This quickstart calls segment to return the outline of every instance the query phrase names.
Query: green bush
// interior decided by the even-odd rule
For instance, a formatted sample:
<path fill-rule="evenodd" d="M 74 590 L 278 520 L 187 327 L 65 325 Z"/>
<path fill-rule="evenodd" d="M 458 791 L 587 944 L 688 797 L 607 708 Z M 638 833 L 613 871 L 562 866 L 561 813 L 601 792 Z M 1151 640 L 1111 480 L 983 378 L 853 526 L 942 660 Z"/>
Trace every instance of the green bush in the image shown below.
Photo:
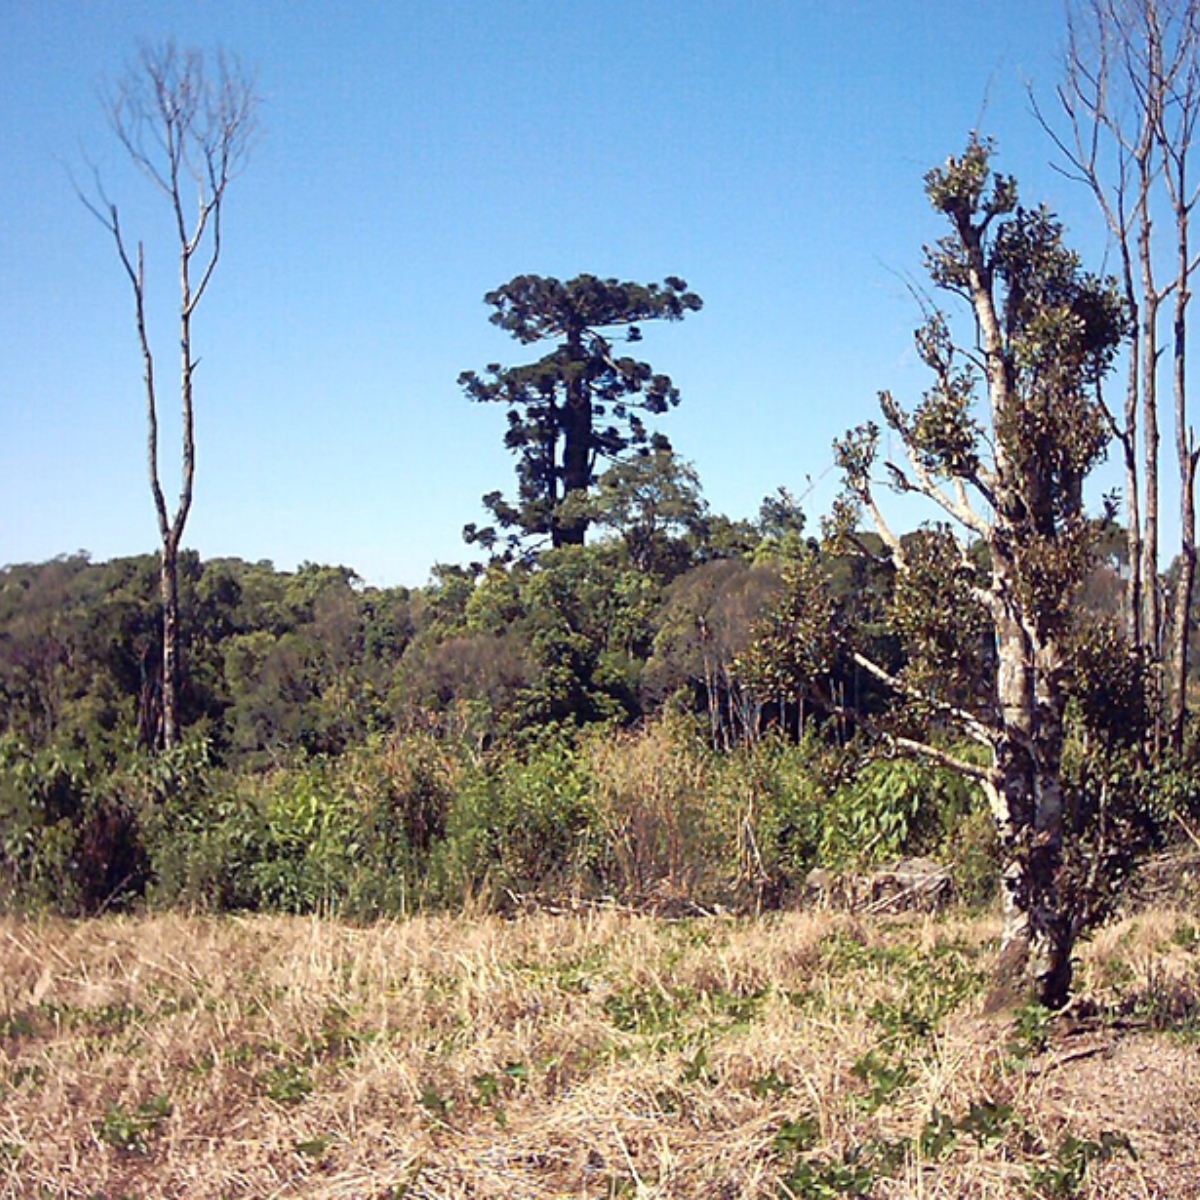
<path fill-rule="evenodd" d="M 633 731 L 549 725 L 520 743 L 487 751 L 424 731 L 371 739 L 339 756 L 301 757 L 265 771 L 217 767 L 206 740 L 197 737 L 166 753 L 127 752 L 106 764 L 51 750 L 31 751 L 10 736 L 0 741 L 0 906 L 86 914 L 137 901 L 215 911 L 239 909 L 331 913 L 362 920 L 426 908 L 503 907 L 523 898 L 613 897 L 621 901 L 774 906 L 799 890 L 813 865 L 855 869 L 901 855 L 930 854 L 951 862 L 962 896 L 984 900 L 995 883 L 995 834 L 974 790 L 946 769 L 907 760 L 875 760 L 855 771 L 857 748 L 772 737 L 725 754 L 714 751 L 691 719 L 677 715 Z"/>
<path fill-rule="evenodd" d="M 499 755 L 488 768 L 467 774 L 449 810 L 445 839 L 437 846 L 431 858 L 429 898 L 436 903 L 476 902 L 491 906 L 525 895 L 554 896 L 591 890 L 600 849 L 589 767 L 568 730 L 552 726 L 524 753 Z"/>
<path fill-rule="evenodd" d="M 14 909 L 34 909 L 52 906 L 70 910 L 76 902 L 77 883 L 72 867 L 77 845 L 76 824 L 88 802 L 81 762 L 64 757 L 54 750 L 31 751 L 11 735 L 0 740 L 0 864 L 4 907 Z"/>
<path fill-rule="evenodd" d="M 829 799 L 843 770 L 841 753 L 811 735 L 798 744 L 775 736 L 726 757 L 722 764 L 727 787 L 749 789 L 753 800 L 751 829 L 762 875 L 769 880 L 777 901 L 800 886 L 809 870 L 818 862 L 830 809 Z"/>
<path fill-rule="evenodd" d="M 889 758 L 869 761 L 833 795 L 819 848 L 823 862 L 841 866 L 865 866 L 905 856 L 940 853 L 946 849 L 956 827 L 983 803 L 976 787 L 951 769 L 917 759 Z"/>
<path fill-rule="evenodd" d="M 13 910 L 51 909 L 71 915 L 93 913 L 125 904 L 139 896 L 146 882 L 147 864 L 141 843 L 135 809 L 119 794 L 106 789 L 103 773 L 80 752 L 65 752 L 53 747 L 33 751 L 11 735 L 0 736 L 0 906 Z"/>

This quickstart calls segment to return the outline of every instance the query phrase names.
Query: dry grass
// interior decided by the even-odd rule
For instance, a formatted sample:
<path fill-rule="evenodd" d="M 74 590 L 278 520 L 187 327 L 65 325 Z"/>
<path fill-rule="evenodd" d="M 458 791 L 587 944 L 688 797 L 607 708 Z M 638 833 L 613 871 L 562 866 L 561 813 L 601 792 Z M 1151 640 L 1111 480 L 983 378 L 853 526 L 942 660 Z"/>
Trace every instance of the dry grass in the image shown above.
<path fill-rule="evenodd" d="M 995 922 L 957 917 L 860 921 L 849 916 L 795 913 L 755 922 L 709 919 L 674 923 L 608 912 L 482 920 L 424 918 L 360 928 L 312 919 L 151 917 L 80 922 L 0 920 L 0 1197 L 251 1197 L 442 1198 L 874 1196 L 878 1197 L 1200 1196 L 1199 960 L 1194 916 L 1161 910 L 1123 922 L 1084 949 L 1083 984 L 1099 1008 L 1045 1025 L 1027 1013 L 1000 1024 L 977 1015 Z M 1136 1160 L 1115 1143 L 1112 1132 L 1129 1136 Z"/>

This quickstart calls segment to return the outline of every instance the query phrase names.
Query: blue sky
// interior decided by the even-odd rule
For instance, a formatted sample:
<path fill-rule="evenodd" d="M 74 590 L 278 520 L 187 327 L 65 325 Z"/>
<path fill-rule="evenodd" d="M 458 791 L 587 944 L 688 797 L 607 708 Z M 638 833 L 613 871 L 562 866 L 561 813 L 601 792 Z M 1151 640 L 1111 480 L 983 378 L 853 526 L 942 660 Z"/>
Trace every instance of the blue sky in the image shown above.
<path fill-rule="evenodd" d="M 197 321 L 198 476 L 186 542 L 204 555 L 347 564 L 373 584 L 422 584 L 433 562 L 466 560 L 461 526 L 482 517 L 480 494 L 513 483 L 500 407 L 471 405 L 455 384 L 460 370 L 522 360 L 522 347 L 489 325 L 483 294 L 518 273 L 595 274 L 649 282 L 677 273 L 705 298 L 705 309 L 679 324 L 646 327 L 643 355 L 680 385 L 683 403 L 659 425 L 699 473 L 711 506 L 734 517 L 753 515 L 763 495 L 787 485 L 817 518 L 836 491 L 829 444 L 846 427 L 874 416 L 881 387 L 914 399 L 925 382 L 910 350 L 922 245 L 942 233 L 922 195 L 922 175 L 980 128 L 998 139 L 1001 167 L 1019 176 L 1027 200 L 1046 199 L 1065 219 L 1089 262 L 1098 266 L 1105 242 L 1085 194 L 1049 169 L 1052 149 L 1028 109 L 1026 82 L 1048 96 L 1056 77 L 1064 23 L 1056 0 L 626 0 L 413 2 L 6 0 L 0 5 L 0 190 L 0 565 L 86 549 L 97 559 L 155 550 L 157 537 L 145 469 L 144 407 L 129 293 L 106 233 L 74 195 L 93 161 L 162 275 L 150 313 L 165 368 L 174 363 L 170 247 L 159 211 L 107 132 L 97 94 L 133 60 L 139 40 L 229 50 L 255 71 L 263 100 L 261 141 L 228 196 L 225 255 Z M 175 493 L 176 425 L 163 422 L 164 479 Z M 164 410 L 178 405 L 164 373 Z"/>

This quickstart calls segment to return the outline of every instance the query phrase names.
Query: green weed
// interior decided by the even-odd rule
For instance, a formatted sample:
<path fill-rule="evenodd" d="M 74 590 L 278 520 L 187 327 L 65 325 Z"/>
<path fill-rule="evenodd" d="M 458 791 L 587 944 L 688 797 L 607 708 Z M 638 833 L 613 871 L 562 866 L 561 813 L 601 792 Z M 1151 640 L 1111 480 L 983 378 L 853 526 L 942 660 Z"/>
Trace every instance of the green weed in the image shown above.
<path fill-rule="evenodd" d="M 1176 928 L 1171 937 L 1171 942 L 1184 950 L 1193 951 L 1200 947 L 1200 932 L 1194 924 L 1185 923 Z"/>
<path fill-rule="evenodd" d="M 890 1060 L 875 1049 L 857 1059 L 850 1070 L 853 1075 L 867 1085 L 868 1090 L 862 1101 L 867 1111 L 873 1112 L 891 1102 L 899 1091 L 913 1079 L 907 1064 Z"/>
<path fill-rule="evenodd" d="M 302 1156 L 315 1159 L 320 1159 L 334 1142 L 334 1138 L 330 1136 L 319 1136 L 314 1138 L 295 1142 L 294 1147 L 295 1151 Z"/>
<path fill-rule="evenodd" d="M 1021 1061 L 1035 1057 L 1044 1052 L 1048 1044 L 1050 1029 L 1055 1015 L 1053 1010 L 1033 1001 L 1017 1010 L 1012 1031 L 1006 1046 L 1007 1053 L 1015 1060 Z"/>
<path fill-rule="evenodd" d="M 1003 1139 L 1012 1126 L 1014 1118 L 1014 1109 L 1010 1103 L 1001 1103 L 990 1100 L 972 1101 L 966 1115 L 958 1123 L 959 1130 L 971 1135 L 980 1146 Z"/>
<path fill-rule="evenodd" d="M 854 1151 L 849 1151 L 842 1161 L 813 1160 L 801 1159 L 779 1180 L 781 1193 L 788 1200 L 801 1197 L 807 1200 L 825 1200 L 844 1196 L 860 1197 L 869 1196 L 878 1178 L 878 1172 L 871 1163 L 860 1160 Z"/>
<path fill-rule="evenodd" d="M 132 1111 L 119 1104 L 110 1104 L 104 1116 L 96 1125 L 97 1136 L 104 1142 L 122 1152 L 141 1155 L 149 1154 L 149 1141 L 172 1114 L 173 1107 L 168 1095 L 160 1094 L 140 1104 Z"/>
<path fill-rule="evenodd" d="M 794 1118 L 785 1120 L 776 1132 L 774 1139 L 774 1146 L 777 1152 L 785 1154 L 796 1154 L 805 1152 L 815 1146 L 820 1136 L 820 1119 L 814 1114 L 807 1112 Z"/>
<path fill-rule="evenodd" d="M 261 1078 L 261 1083 L 268 1097 L 275 1102 L 284 1105 L 295 1105 L 304 1101 L 315 1088 L 307 1068 L 301 1064 L 290 1062 L 284 1062 L 273 1067 L 266 1071 Z"/>
<path fill-rule="evenodd" d="M 954 1122 L 949 1116 L 935 1108 L 926 1121 L 918 1138 L 917 1146 L 923 1159 L 929 1160 L 940 1158 L 951 1149 L 957 1140 L 958 1132 Z"/>
<path fill-rule="evenodd" d="M 751 1094 L 760 1099 L 764 1099 L 772 1095 L 782 1095 L 791 1090 L 791 1085 L 781 1077 L 773 1067 L 769 1072 L 752 1080 L 750 1084 Z"/>
<path fill-rule="evenodd" d="M 1070 1133 L 1066 1134 L 1050 1162 L 1032 1167 L 1029 1180 L 1037 1195 L 1052 1200 L 1068 1200 L 1080 1194 L 1092 1164 L 1110 1160 L 1119 1152 L 1124 1152 L 1136 1160 L 1137 1154 L 1127 1135 L 1104 1130 L 1099 1141 L 1078 1138 Z"/>

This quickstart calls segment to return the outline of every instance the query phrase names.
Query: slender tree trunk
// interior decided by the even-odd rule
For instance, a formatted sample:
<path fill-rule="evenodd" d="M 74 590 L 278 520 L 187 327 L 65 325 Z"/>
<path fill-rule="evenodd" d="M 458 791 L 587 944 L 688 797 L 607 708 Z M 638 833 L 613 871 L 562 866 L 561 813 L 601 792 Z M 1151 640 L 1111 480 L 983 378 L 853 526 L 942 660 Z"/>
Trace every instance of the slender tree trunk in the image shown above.
<path fill-rule="evenodd" d="M 1140 389 L 1140 340 L 1131 338 L 1123 426 L 1119 438 L 1123 453 L 1126 481 L 1125 497 L 1127 566 L 1129 574 L 1125 595 L 1126 632 L 1132 646 L 1140 652 L 1145 646 L 1144 613 L 1144 576 L 1140 469 L 1137 457 Z M 1137 324 L 1138 306 L 1127 249 L 1127 240 L 1122 240 L 1126 299 L 1131 318 Z"/>
<path fill-rule="evenodd" d="M 1161 590 L 1159 584 L 1159 483 L 1158 464 L 1160 448 L 1157 396 L 1157 371 L 1159 356 L 1157 329 L 1160 298 L 1155 288 L 1151 255 L 1151 223 L 1148 213 L 1143 212 L 1140 221 L 1139 246 L 1143 283 L 1143 302 L 1141 338 L 1144 511 L 1142 544 L 1143 628 L 1144 643 L 1149 656 L 1151 687 L 1155 711 L 1155 751 L 1161 744 L 1163 701 Z"/>
<path fill-rule="evenodd" d="M 1172 702 L 1170 736 L 1172 749 L 1182 751 L 1188 708 L 1188 680 L 1190 661 L 1191 612 L 1195 584 L 1197 554 L 1196 536 L 1195 487 L 1197 456 L 1187 419 L 1186 402 L 1186 307 L 1189 297 L 1186 284 L 1187 249 L 1186 231 L 1182 239 L 1183 271 L 1176 297 L 1174 340 L 1174 373 L 1176 446 L 1180 477 L 1181 548 L 1175 594 L 1172 665 Z"/>
<path fill-rule="evenodd" d="M 1188 710 L 1188 683 L 1191 633 L 1191 610 L 1195 584 L 1197 551 L 1196 546 L 1195 484 L 1197 456 L 1188 422 L 1186 382 L 1187 312 L 1190 300 L 1190 255 L 1189 232 L 1190 202 L 1188 196 L 1187 163 L 1190 135 L 1173 155 L 1169 146 L 1164 146 L 1165 166 L 1175 212 L 1177 266 L 1173 326 L 1173 381 L 1177 462 L 1180 476 L 1180 509 L 1181 531 L 1180 568 L 1176 585 L 1173 628 L 1170 742 L 1176 753 L 1182 751 Z"/>
<path fill-rule="evenodd" d="M 163 628 L 162 691 L 162 720 L 161 739 L 163 747 L 169 749 L 178 743 L 180 730 L 179 707 L 179 686 L 181 677 L 178 572 L 178 551 L 170 538 L 163 543 L 161 554 L 160 591 Z"/>
<path fill-rule="evenodd" d="M 1172 749 L 1182 752 L 1188 709 L 1188 680 L 1190 668 L 1191 609 L 1195 588 L 1196 567 L 1195 488 L 1196 459 L 1186 443 L 1180 470 L 1185 471 L 1181 499 L 1182 521 L 1180 563 L 1175 595 L 1173 673 L 1173 701 L 1170 736 Z"/>
<path fill-rule="evenodd" d="M 1165 83 L 1163 49 L 1157 11 L 1153 0 L 1146 0 L 1139 16 L 1144 32 L 1143 123 L 1134 157 L 1138 168 L 1137 240 L 1143 302 L 1141 335 L 1142 407 L 1144 438 L 1144 498 L 1143 567 L 1145 643 L 1149 653 L 1151 689 L 1154 706 L 1153 750 L 1157 757 L 1164 742 L 1165 688 L 1162 597 L 1159 572 L 1159 479 L 1158 372 L 1160 357 L 1158 334 L 1159 309 L 1164 295 L 1155 285 L 1151 199 L 1156 173 L 1153 157 L 1163 124 Z"/>

